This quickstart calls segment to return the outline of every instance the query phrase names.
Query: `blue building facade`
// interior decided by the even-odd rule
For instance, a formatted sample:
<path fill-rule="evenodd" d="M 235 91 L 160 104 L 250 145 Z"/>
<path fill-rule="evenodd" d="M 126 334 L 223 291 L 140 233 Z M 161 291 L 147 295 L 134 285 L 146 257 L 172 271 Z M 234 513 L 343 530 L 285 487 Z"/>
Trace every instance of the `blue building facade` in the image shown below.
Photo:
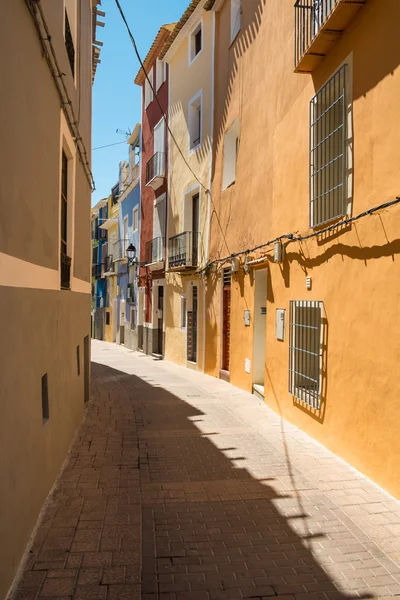
<path fill-rule="evenodd" d="M 105 331 L 105 309 L 107 302 L 107 281 L 104 277 L 108 248 L 106 231 L 101 228 L 101 224 L 107 219 L 108 213 L 108 203 L 107 199 L 102 199 L 92 210 L 92 337 L 103 340 Z"/>
<path fill-rule="evenodd" d="M 119 291 L 117 302 L 119 340 L 117 335 L 117 342 L 121 343 L 135 350 L 137 349 L 137 309 L 138 287 L 138 267 L 136 262 L 132 265 L 127 261 L 118 263 L 118 287 Z M 123 194 L 120 199 L 119 224 L 119 235 L 121 246 L 126 250 L 132 244 L 136 249 L 136 256 L 139 257 L 139 248 L 140 238 L 139 234 L 140 226 L 140 183 L 138 178 L 136 185 Z"/>
<path fill-rule="evenodd" d="M 135 261 L 126 260 L 118 262 L 118 288 L 119 292 L 117 298 L 117 343 L 123 344 L 131 349 L 136 350 L 138 346 L 137 332 L 138 314 L 138 262 L 140 254 L 140 199 L 141 195 L 140 186 L 140 125 L 136 127 L 130 139 L 130 156 L 129 164 L 125 162 L 120 162 L 120 175 L 119 220 L 119 238 L 122 256 L 126 256 L 126 250 L 131 244 L 136 250 Z"/>

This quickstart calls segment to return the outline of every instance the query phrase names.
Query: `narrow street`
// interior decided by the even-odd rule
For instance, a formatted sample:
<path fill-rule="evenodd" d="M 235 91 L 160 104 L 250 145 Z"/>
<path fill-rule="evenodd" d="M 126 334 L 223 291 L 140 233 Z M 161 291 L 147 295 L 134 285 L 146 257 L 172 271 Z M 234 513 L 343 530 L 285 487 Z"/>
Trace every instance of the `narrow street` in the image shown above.
<path fill-rule="evenodd" d="M 222 600 L 275 597 L 280 600 L 379 598 L 400 595 L 400 504 L 302 432 L 265 407 L 261 401 L 224 382 L 108 343 L 92 342 L 92 399 L 77 437 L 39 523 L 20 583 L 12 598 L 16 600 L 60 599 L 89 600 L 184 600 Z"/>

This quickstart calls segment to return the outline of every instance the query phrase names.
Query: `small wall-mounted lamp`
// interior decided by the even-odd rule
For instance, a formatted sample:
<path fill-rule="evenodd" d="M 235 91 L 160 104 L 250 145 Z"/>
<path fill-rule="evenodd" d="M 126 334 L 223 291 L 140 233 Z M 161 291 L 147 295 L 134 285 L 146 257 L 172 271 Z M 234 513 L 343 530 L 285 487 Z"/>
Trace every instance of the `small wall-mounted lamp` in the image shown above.
<path fill-rule="evenodd" d="M 134 247 L 132 243 L 127 247 L 126 252 L 126 258 L 127 256 L 129 266 L 133 266 L 137 263 L 136 250 L 135 245 Z"/>

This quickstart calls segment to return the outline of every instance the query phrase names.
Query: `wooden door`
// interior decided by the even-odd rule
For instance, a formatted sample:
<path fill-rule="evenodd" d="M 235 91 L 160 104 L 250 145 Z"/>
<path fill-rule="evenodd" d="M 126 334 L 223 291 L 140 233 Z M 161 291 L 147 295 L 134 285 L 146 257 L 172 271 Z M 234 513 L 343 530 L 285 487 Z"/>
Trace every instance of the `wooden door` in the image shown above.
<path fill-rule="evenodd" d="M 230 368 L 230 320 L 231 298 L 231 274 L 230 269 L 224 269 L 223 276 L 223 297 L 222 301 L 223 317 L 222 357 L 222 369 L 229 372 Z"/>
<path fill-rule="evenodd" d="M 161 355 L 163 354 L 163 317 L 164 301 L 163 303 L 164 295 L 164 289 L 161 284 L 158 288 L 158 310 L 162 312 L 158 312 L 158 338 L 157 342 L 158 344 L 157 353 Z"/>

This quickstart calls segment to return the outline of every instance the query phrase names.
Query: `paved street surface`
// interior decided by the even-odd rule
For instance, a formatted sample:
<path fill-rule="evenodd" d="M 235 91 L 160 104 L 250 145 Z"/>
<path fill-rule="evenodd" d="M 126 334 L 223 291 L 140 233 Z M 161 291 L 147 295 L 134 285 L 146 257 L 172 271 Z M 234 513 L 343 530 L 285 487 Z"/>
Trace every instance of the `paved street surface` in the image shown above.
<path fill-rule="evenodd" d="M 93 342 L 92 401 L 53 495 L 49 498 L 27 559 L 24 573 L 13 600 L 137 600 L 232 600 L 241 598 L 288 600 L 337 600 L 355 598 L 382 598 L 400 595 L 400 503 L 264 406 L 263 402 L 221 381 L 107 343 Z"/>

